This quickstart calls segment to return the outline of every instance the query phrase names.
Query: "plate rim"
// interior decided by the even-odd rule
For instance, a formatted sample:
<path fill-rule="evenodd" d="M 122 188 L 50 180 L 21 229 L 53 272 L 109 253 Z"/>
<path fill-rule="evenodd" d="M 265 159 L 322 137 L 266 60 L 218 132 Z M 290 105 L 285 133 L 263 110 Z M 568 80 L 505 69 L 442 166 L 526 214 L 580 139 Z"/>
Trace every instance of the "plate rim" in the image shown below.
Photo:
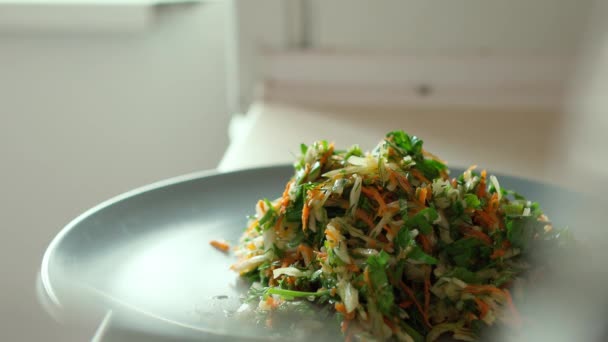
<path fill-rule="evenodd" d="M 99 203 L 81 213 L 66 224 L 53 238 L 47 246 L 43 255 L 39 273 L 41 288 L 49 301 L 56 309 L 63 310 L 63 306 L 55 292 L 50 277 L 50 263 L 54 252 L 67 235 L 80 223 L 93 214 L 110 206 L 132 197 L 173 185 L 189 181 L 217 176 L 249 172 L 256 172 L 281 168 L 294 167 L 290 164 L 283 163 L 272 165 L 240 169 L 227 171 L 223 171 L 216 169 L 203 170 L 172 177 L 154 182 L 129 190 Z"/>

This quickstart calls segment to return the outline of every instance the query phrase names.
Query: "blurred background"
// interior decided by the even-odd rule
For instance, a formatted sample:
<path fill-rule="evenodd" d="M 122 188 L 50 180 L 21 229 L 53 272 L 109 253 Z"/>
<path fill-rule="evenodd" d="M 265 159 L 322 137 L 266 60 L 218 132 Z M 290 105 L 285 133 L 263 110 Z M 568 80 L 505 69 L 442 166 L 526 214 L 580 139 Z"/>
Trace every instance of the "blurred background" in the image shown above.
<path fill-rule="evenodd" d="M 529 178 L 576 189 L 594 189 L 608 180 L 605 133 L 608 129 L 608 3 L 600 0 L 495 0 L 347 0 L 209 0 L 0 0 L 0 271 L 0 336 L 4 340 L 84 340 L 93 336 L 89 328 L 66 330 L 54 323 L 39 305 L 34 286 L 42 255 L 49 242 L 66 223 L 89 207 L 120 193 L 157 180 L 204 169 L 234 170 L 248 167 L 290 162 L 300 143 L 326 138 L 343 147 L 356 143 L 370 149 L 388 130 L 403 129 L 426 140 L 428 149 L 448 160 L 453 167 L 477 164 L 496 172 Z"/>

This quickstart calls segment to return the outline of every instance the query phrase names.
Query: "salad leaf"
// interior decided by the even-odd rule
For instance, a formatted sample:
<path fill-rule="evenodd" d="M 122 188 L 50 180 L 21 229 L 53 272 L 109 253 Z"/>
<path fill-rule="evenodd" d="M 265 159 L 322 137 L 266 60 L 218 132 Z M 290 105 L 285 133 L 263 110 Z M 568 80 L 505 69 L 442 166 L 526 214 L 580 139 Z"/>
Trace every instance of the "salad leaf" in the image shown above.
<path fill-rule="evenodd" d="M 382 251 L 378 255 L 370 256 L 367 261 L 369 276 L 372 287 L 371 291 L 374 293 L 374 297 L 377 302 L 377 304 L 379 311 L 385 314 L 389 314 L 394 304 L 394 300 L 393 289 L 388 280 L 386 270 L 388 265 L 388 261 L 390 257 L 386 252 Z"/>
<path fill-rule="evenodd" d="M 430 234 L 432 231 L 432 223 L 438 218 L 438 214 L 436 210 L 430 207 L 422 210 L 412 217 L 408 219 L 405 223 L 405 228 L 409 229 L 418 228 L 422 233 L 426 234 Z"/>

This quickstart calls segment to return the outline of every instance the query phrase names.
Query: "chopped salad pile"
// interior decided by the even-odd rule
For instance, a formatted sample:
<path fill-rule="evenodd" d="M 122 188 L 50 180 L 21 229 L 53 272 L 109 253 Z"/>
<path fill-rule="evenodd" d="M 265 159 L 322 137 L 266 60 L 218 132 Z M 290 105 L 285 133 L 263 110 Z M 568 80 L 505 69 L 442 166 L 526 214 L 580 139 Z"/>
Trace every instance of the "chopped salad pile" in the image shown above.
<path fill-rule="evenodd" d="M 346 340 L 433 341 L 447 332 L 457 340 L 475 341 L 483 327 L 497 324 L 518 329 L 525 321 L 519 314 L 512 296 L 513 286 L 528 274 L 533 265 L 529 257 L 535 249 L 556 243 L 563 233 L 553 227 L 538 205 L 511 191 L 501 188 L 497 177 L 471 167 L 462 174 L 451 176 L 445 162 L 423 149 L 423 141 L 400 130 L 388 134 L 371 153 L 364 153 L 357 145 L 345 151 L 335 150 L 333 145 L 323 141 L 301 146 L 301 155 L 295 163 L 295 175 L 287 184 L 281 197 L 273 201 L 265 199 L 256 203 L 256 212 L 236 249 L 238 260 L 231 268 L 253 282 L 250 294 L 258 312 L 266 314 L 265 325 L 272 327 L 273 319 L 282 308 L 297 302 L 306 302 L 332 311 Z"/>

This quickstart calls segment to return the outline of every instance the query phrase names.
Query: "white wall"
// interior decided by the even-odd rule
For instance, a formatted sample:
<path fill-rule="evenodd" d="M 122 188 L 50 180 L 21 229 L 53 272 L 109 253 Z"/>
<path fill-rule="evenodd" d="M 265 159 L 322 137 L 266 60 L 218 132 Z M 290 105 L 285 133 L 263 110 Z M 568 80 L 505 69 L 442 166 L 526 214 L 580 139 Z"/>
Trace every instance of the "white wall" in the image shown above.
<path fill-rule="evenodd" d="M 590 0 L 512 0 L 506 1 L 480 0 L 342 0 L 327 1 L 313 0 L 312 12 L 311 39 L 316 47 L 353 50 L 372 50 L 422 52 L 433 52 L 474 51 L 505 54 L 525 52 L 543 54 L 556 54 L 573 53 L 584 27 Z"/>
<path fill-rule="evenodd" d="M 576 171 L 580 173 L 584 172 L 589 177 L 601 177 L 608 181 L 608 162 L 606 149 L 608 145 L 608 139 L 606 135 L 608 128 L 608 2 L 601 0 L 596 0 L 582 46 L 576 76 L 571 86 L 571 96 L 568 103 L 566 120 L 568 129 L 563 134 L 568 140 L 559 142 L 555 145 L 565 144 L 564 154 L 567 154 L 567 159 Z"/>
<path fill-rule="evenodd" d="M 244 111 L 255 97 L 252 89 L 261 81 L 270 79 L 265 71 L 271 62 L 269 50 L 297 52 L 310 51 L 336 55 L 345 54 L 361 57 L 373 56 L 378 54 L 419 59 L 438 58 L 458 60 L 469 60 L 494 57 L 507 61 L 520 59 L 547 59 L 549 64 L 556 60 L 567 61 L 568 67 L 562 69 L 554 76 L 560 79 L 571 76 L 569 67 L 578 50 L 588 17 L 591 0 L 511 0 L 507 1 L 469 0 L 335 0 L 262 0 L 256 1 L 232 0 L 236 7 L 238 45 L 236 45 L 235 78 L 239 84 L 234 97 L 238 102 L 232 107 Z M 473 72 L 473 79 L 478 78 L 481 70 Z M 520 70 L 518 74 L 527 77 L 526 70 Z M 558 84 L 561 99 L 561 88 L 564 82 Z M 513 63 L 512 68 L 517 68 L 519 64 Z M 535 83 L 536 88 L 546 87 Z M 425 78 L 418 81 L 429 83 Z M 532 93 L 531 98 L 540 97 Z M 478 98 L 487 95 L 477 94 Z"/>
<path fill-rule="evenodd" d="M 227 144 L 227 125 L 229 118 L 226 105 L 225 52 L 226 4 L 219 2 L 205 4 L 171 5 L 159 7 L 155 22 L 145 31 L 126 35 L 115 33 L 38 33 L 0 32 L 0 273 L 0 341 L 66 340 L 59 330 L 51 330 L 49 321 L 38 305 L 34 293 L 35 277 L 46 245 L 63 225 L 88 207 L 131 188 L 164 178 L 216 166 Z"/>

